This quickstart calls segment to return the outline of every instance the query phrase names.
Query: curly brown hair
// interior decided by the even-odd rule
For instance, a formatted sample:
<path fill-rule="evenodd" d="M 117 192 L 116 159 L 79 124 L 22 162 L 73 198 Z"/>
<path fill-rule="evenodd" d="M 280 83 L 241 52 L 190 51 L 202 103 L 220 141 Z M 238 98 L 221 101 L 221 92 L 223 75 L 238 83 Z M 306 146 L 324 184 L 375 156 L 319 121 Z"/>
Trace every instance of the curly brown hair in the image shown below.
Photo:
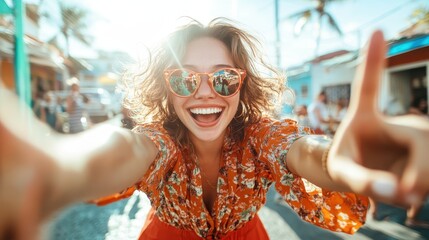
<path fill-rule="evenodd" d="M 223 42 L 231 53 L 235 67 L 245 70 L 247 74 L 240 92 L 240 103 L 236 114 L 230 124 L 230 133 L 233 138 L 239 140 L 243 138 L 244 128 L 249 124 L 259 121 L 263 115 L 273 115 L 274 101 L 281 98 L 281 94 L 285 89 L 285 79 L 283 75 L 264 61 L 260 50 L 261 44 L 255 37 L 235 26 L 233 21 L 225 18 L 216 18 L 205 26 L 199 22 L 193 19 L 187 24 L 179 28 L 171 34 L 167 38 L 155 51 L 151 53 L 149 59 L 144 68 L 136 72 L 129 68 L 124 74 L 120 83 L 121 88 L 125 91 L 124 106 L 130 110 L 136 125 L 150 121 L 161 122 L 165 128 L 177 142 L 183 144 L 187 139 L 187 130 L 175 113 L 174 109 L 169 100 L 169 89 L 164 78 L 164 71 L 173 65 L 180 65 L 180 61 L 184 55 L 188 44 L 193 40 L 202 37 L 212 37 Z"/>

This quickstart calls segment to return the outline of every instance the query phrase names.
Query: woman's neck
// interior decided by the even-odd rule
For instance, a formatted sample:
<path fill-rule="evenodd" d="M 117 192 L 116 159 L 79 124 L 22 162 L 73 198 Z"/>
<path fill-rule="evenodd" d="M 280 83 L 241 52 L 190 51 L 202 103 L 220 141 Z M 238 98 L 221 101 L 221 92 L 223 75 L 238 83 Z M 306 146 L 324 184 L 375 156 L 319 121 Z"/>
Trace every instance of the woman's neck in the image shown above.
<path fill-rule="evenodd" d="M 224 138 L 225 134 L 222 134 L 221 136 L 213 141 L 202 141 L 192 136 L 190 138 L 191 142 L 192 142 L 195 153 L 198 157 L 200 161 L 212 160 L 214 158 L 219 158 L 222 150 Z"/>

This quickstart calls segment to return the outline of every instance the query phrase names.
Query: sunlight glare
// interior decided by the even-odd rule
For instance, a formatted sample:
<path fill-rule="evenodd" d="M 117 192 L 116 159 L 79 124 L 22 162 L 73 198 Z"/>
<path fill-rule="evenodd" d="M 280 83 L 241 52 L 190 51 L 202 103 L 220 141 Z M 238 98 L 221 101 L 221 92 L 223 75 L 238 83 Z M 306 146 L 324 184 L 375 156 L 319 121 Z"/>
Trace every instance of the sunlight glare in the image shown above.
<path fill-rule="evenodd" d="M 94 24 L 95 31 L 105 36 L 96 46 L 120 46 L 121 50 L 128 52 L 135 58 L 141 58 L 141 54 L 147 54 L 146 48 L 150 48 L 157 44 L 182 21 L 181 17 L 191 17 L 205 24 L 214 17 L 211 10 L 214 4 L 212 0 L 194 0 L 172 1 L 163 0 L 155 1 L 142 1 L 124 0 L 120 2 L 109 2 L 109 4 L 102 0 L 87 1 L 86 4 L 96 11 L 104 20 Z"/>

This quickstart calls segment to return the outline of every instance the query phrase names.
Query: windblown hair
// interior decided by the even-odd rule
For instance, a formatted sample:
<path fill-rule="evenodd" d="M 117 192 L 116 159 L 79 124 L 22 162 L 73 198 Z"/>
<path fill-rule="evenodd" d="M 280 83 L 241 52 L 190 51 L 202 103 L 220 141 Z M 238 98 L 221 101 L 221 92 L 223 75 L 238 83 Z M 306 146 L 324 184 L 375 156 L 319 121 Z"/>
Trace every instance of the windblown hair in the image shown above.
<path fill-rule="evenodd" d="M 164 70 L 174 66 L 180 66 L 180 62 L 184 55 L 188 45 L 192 40 L 202 37 L 212 37 L 224 43 L 230 51 L 235 67 L 245 70 L 247 74 L 240 91 L 240 103 L 236 114 L 230 124 L 230 135 L 237 140 L 243 139 L 244 129 L 248 124 L 257 122 L 265 115 L 272 115 L 274 111 L 274 102 L 281 98 L 281 94 L 285 88 L 283 76 L 263 60 L 263 56 L 259 50 L 261 44 L 256 38 L 233 25 L 232 21 L 224 18 L 218 18 L 213 20 L 206 26 L 194 20 L 178 29 L 168 36 L 167 40 L 160 45 L 151 55 L 145 67 L 138 72 L 134 72 L 130 69 L 125 72 L 120 85 L 125 92 L 124 106 L 130 110 L 136 125 L 146 122 L 153 121 L 161 122 L 165 128 L 178 143 L 183 144 L 188 141 L 186 128 L 177 116 L 169 99 L 169 89 L 164 78 Z"/>

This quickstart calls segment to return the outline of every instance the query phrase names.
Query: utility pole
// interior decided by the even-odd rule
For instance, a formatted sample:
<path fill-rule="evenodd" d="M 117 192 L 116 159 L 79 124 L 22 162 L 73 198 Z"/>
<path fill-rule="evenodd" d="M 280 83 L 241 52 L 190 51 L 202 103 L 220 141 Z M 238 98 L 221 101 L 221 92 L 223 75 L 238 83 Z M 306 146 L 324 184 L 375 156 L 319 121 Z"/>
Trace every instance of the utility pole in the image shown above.
<path fill-rule="evenodd" d="M 4 0 L 0 0 L 0 14 L 14 14 L 14 23 L 15 27 L 14 36 L 15 43 L 14 44 L 14 69 L 15 85 L 16 91 L 21 101 L 25 102 L 28 105 L 30 105 L 31 99 L 31 87 L 29 73 L 30 72 L 27 54 L 24 39 L 25 34 L 24 29 L 25 10 L 24 5 L 21 0 L 14 0 L 14 7 L 12 8 L 9 7 Z"/>
<path fill-rule="evenodd" d="M 276 59 L 277 67 L 281 67 L 281 42 L 279 24 L 280 24 L 279 15 L 279 0 L 274 0 L 275 4 L 274 3 L 275 11 L 275 22 L 276 40 L 276 45 L 275 49 L 276 53 Z"/>

